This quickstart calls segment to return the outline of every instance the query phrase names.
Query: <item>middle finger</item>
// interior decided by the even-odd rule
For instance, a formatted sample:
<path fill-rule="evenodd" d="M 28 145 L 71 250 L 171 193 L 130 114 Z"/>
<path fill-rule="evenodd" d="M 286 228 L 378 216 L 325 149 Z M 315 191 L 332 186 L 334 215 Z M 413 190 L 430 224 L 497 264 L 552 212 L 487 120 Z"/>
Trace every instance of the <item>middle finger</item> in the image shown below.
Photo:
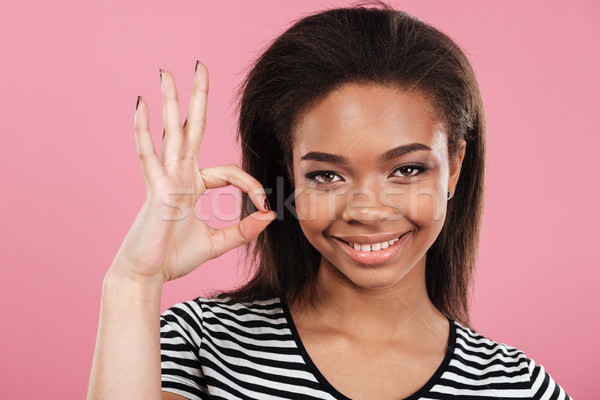
<path fill-rule="evenodd" d="M 193 88 L 188 110 L 188 116 L 187 118 L 188 126 L 185 130 L 186 141 L 185 146 L 185 156 L 193 159 L 197 158 L 206 125 L 206 116 L 208 93 L 208 70 L 204 64 L 197 60 L 196 64 Z"/>

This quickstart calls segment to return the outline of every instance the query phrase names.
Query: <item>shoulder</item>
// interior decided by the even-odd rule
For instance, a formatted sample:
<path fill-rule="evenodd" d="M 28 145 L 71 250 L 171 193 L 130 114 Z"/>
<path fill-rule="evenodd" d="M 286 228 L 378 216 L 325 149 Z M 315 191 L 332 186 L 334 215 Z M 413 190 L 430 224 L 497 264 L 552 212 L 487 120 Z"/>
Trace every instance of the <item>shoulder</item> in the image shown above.
<path fill-rule="evenodd" d="M 255 321 L 260 321 L 274 323 L 284 323 L 284 317 L 282 309 L 281 301 L 278 297 L 266 300 L 259 300 L 244 302 L 233 302 L 229 297 L 197 297 L 195 299 L 175 304 L 164 311 L 161 315 L 161 321 L 178 324 L 186 324 L 191 326 L 197 331 L 201 330 L 201 325 L 215 323 L 227 325 L 233 323 L 241 323 Z"/>
<path fill-rule="evenodd" d="M 546 398 L 550 399 L 569 398 L 562 388 L 556 383 L 544 368 L 526 355 L 524 351 L 505 343 L 496 341 L 455 321 L 456 332 L 453 361 L 450 366 L 465 379 L 475 379 L 480 383 L 484 382 L 486 386 L 503 392 L 503 388 L 510 388 L 506 395 L 531 396 L 531 398 Z"/>
<path fill-rule="evenodd" d="M 234 302 L 228 297 L 216 297 L 198 297 L 192 300 L 177 303 L 164 311 L 162 315 L 187 313 L 201 316 L 204 312 L 219 311 L 227 311 L 237 314 L 244 314 L 248 313 L 261 314 L 272 314 L 281 311 L 281 301 L 279 297 L 266 300 L 258 300 L 243 302 Z"/>
<path fill-rule="evenodd" d="M 520 370 L 527 365 L 527 357 L 523 351 L 505 343 L 501 343 L 487 337 L 478 332 L 460 324 L 459 322 L 454 321 L 456 328 L 456 341 L 455 352 L 457 356 L 475 363 L 479 365 L 488 365 L 496 363 L 502 363 L 506 369 L 513 371 Z"/>

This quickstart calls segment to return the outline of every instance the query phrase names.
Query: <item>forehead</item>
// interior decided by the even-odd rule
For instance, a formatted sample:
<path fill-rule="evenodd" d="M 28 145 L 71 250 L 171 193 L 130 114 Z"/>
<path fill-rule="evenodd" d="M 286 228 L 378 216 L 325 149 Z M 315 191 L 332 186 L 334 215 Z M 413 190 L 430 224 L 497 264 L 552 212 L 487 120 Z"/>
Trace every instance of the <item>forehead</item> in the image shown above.
<path fill-rule="evenodd" d="M 376 84 L 365 84 L 349 83 L 331 92 L 323 99 L 305 111 L 299 119 L 294 132 L 294 142 L 293 149 L 295 154 L 318 150 L 341 154 L 347 152 L 348 157 L 363 150 L 372 150 L 381 153 L 392 147 L 417 142 L 425 144 L 433 148 L 445 148 L 446 140 L 444 126 L 428 99 L 420 91 Z"/>

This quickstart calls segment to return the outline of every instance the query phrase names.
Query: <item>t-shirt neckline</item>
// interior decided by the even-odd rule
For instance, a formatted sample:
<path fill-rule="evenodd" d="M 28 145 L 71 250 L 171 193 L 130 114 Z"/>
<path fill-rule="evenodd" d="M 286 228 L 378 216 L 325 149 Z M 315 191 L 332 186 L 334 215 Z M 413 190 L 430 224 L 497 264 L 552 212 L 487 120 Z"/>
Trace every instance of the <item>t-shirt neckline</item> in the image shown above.
<path fill-rule="evenodd" d="M 285 296 L 280 296 L 279 299 L 287 324 L 291 332 L 293 339 L 296 344 L 303 359 L 310 372 L 315 376 L 321 386 L 330 394 L 339 400 L 353 400 L 344 395 L 335 388 L 321 373 L 311 359 L 302 342 L 291 315 Z M 402 400 L 416 400 L 427 394 L 434 385 L 439 381 L 441 376 L 448 366 L 453 355 L 456 342 L 456 325 L 453 319 L 447 317 L 450 325 L 447 350 L 444 358 L 441 363 L 432 376 L 423 386 L 410 396 Z"/>

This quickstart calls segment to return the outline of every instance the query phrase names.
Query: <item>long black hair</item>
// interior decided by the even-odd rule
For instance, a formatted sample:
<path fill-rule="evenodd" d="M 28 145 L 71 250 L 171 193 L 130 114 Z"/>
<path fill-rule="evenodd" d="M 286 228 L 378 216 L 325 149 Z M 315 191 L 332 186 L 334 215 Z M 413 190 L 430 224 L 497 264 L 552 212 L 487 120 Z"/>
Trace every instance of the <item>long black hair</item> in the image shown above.
<path fill-rule="evenodd" d="M 292 132 L 300 114 L 333 90 L 347 83 L 374 83 L 419 91 L 426 95 L 446 125 L 449 157 L 455 156 L 461 140 L 466 140 L 466 150 L 458 183 L 453 196 L 448 202 L 446 219 L 438 237 L 426 253 L 426 288 L 431 301 L 442 313 L 466 326 L 470 326 L 469 311 L 470 293 L 476 261 L 483 210 L 484 189 L 485 129 L 484 111 L 477 81 L 469 61 L 458 45 L 445 34 L 414 16 L 395 9 L 384 2 L 375 0 L 360 3 L 351 7 L 330 9 L 303 17 L 268 45 L 254 64 L 237 92 L 239 122 L 237 140 L 242 142 L 242 168 L 262 184 L 278 216 L 259 236 L 257 240 L 246 245 L 246 260 L 252 268 L 252 277 L 240 287 L 220 294 L 234 301 L 246 301 L 285 296 L 291 301 L 314 285 L 321 256 L 303 234 L 293 207 L 286 207 L 294 192 L 292 170 Z M 241 218 L 245 217 L 255 210 L 247 194 L 243 192 Z"/>

